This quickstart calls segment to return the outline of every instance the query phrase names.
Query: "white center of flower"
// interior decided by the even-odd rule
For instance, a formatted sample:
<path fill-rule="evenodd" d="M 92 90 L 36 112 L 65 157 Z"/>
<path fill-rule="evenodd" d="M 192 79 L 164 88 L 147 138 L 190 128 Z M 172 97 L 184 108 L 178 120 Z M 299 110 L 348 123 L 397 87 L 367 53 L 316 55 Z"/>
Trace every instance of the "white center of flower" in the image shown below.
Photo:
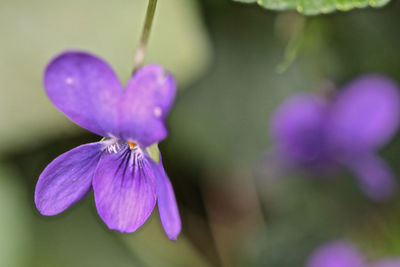
<path fill-rule="evenodd" d="M 115 154 L 119 153 L 123 150 L 124 151 L 130 150 L 130 152 L 135 154 L 138 159 L 142 159 L 147 152 L 144 148 L 134 142 L 128 141 L 124 141 L 114 138 L 113 138 L 102 141 L 106 144 L 105 149 L 108 153 L 112 153 Z"/>
<path fill-rule="evenodd" d="M 118 153 L 119 149 L 120 151 L 120 146 L 118 142 L 114 142 L 114 143 L 107 146 L 106 148 L 109 153 Z"/>

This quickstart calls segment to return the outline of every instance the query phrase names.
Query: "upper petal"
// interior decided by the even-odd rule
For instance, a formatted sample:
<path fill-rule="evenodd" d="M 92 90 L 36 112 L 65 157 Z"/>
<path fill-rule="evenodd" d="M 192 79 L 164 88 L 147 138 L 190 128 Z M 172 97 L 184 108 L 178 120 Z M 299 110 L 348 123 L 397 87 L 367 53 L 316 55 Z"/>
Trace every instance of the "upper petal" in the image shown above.
<path fill-rule="evenodd" d="M 397 85 L 390 79 L 386 77 L 378 75 L 366 75 L 357 79 L 344 88 L 339 94 L 332 107 L 332 119 L 329 131 L 333 143 L 338 146 L 355 149 L 375 148 L 385 143 L 394 134 L 398 127 L 399 122 L 400 102 L 400 98 Z"/>
<path fill-rule="evenodd" d="M 147 160 L 141 154 L 129 149 L 126 144 L 116 153 L 111 150 L 104 153 L 95 172 L 93 183 L 94 194 L 97 209 L 100 216 L 110 229 L 118 230 L 121 232 L 133 232 L 145 222 L 154 208 L 156 201 L 156 190 L 154 174 L 151 166 Z"/>
<path fill-rule="evenodd" d="M 101 59 L 95 56 L 82 52 L 67 52 L 58 56 L 47 66 L 44 77 L 44 85 L 47 93 L 52 102 L 68 117 L 77 124 L 99 135 L 109 137 L 114 135 L 118 132 L 117 128 L 118 104 L 121 100 L 123 89 L 116 75 L 109 65 Z"/>
<path fill-rule="evenodd" d="M 309 94 L 300 94 L 287 99 L 277 110 L 274 114 L 271 120 L 271 135 L 275 141 L 277 152 L 281 154 L 285 159 L 299 164 L 316 164 L 323 163 L 327 156 L 325 148 L 325 124 L 327 116 L 327 111 L 326 104 L 322 99 L 317 96 Z"/>
<path fill-rule="evenodd" d="M 91 189 L 92 178 L 101 154 L 103 145 L 100 143 L 92 143 L 77 147 L 61 155 L 51 162 L 44 170 L 40 176 L 35 189 L 35 201 L 37 209 L 44 215 L 54 215 L 60 213 L 79 200 Z"/>
<path fill-rule="evenodd" d="M 176 241 L 178 236 L 181 231 L 181 221 L 177 204 L 173 188 L 171 183 L 164 169 L 161 159 L 159 164 L 152 162 L 156 177 L 157 195 L 158 211 L 159 209 L 160 218 L 165 232 L 170 239 Z"/>
<path fill-rule="evenodd" d="M 174 101 L 176 92 L 176 84 L 173 76 L 169 74 L 159 65 L 148 65 L 137 71 L 128 84 L 124 94 L 123 100 L 120 107 L 120 115 L 119 119 L 120 133 L 120 138 L 127 140 L 134 141 L 144 146 L 149 146 L 165 138 L 167 134 L 167 130 L 165 126 L 165 120 Z"/>
<path fill-rule="evenodd" d="M 316 249 L 310 257 L 306 266 L 309 267 L 367 267 L 365 262 L 362 254 L 351 244 L 345 241 L 334 241 L 323 245 Z"/>

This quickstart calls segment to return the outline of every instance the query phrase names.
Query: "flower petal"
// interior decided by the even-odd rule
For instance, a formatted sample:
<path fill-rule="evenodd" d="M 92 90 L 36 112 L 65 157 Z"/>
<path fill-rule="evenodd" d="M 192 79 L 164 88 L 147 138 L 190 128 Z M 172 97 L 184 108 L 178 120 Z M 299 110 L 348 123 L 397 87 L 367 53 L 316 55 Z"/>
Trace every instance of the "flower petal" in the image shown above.
<path fill-rule="evenodd" d="M 82 127 L 102 136 L 111 137 L 117 133 L 118 104 L 121 100 L 123 92 L 122 87 L 116 75 L 109 65 L 101 59 L 87 53 L 81 52 L 67 52 L 58 56 L 50 63 L 46 69 L 44 79 L 44 85 L 47 93 L 52 102 L 69 118 Z"/>
<path fill-rule="evenodd" d="M 156 200 L 156 188 L 154 174 L 153 170 L 150 164 L 143 155 L 125 146 L 125 147 L 116 153 L 110 152 L 105 152 L 102 157 L 96 170 L 93 181 L 93 186 L 96 205 L 99 214 L 102 219 L 107 225 L 111 229 L 119 230 L 121 232 L 134 232 L 147 220 L 155 206 Z"/>
<path fill-rule="evenodd" d="M 387 164 L 379 157 L 370 153 L 366 153 L 362 154 L 359 154 L 348 159 L 348 163 L 347 164 L 349 167 L 355 174 L 362 189 L 365 193 L 367 195 L 374 200 L 379 201 L 383 201 L 391 197 L 396 191 L 397 185 L 394 175 Z"/>
<path fill-rule="evenodd" d="M 162 162 L 158 164 L 152 162 L 156 177 L 157 195 L 158 211 L 159 209 L 160 218 L 165 232 L 170 239 L 176 241 L 178 236 L 181 231 L 181 221 L 177 204 L 173 188 L 169 179 L 164 169 Z"/>
<path fill-rule="evenodd" d="M 322 99 L 310 94 L 301 94 L 290 98 L 283 103 L 276 111 L 271 120 L 271 134 L 276 142 L 276 150 L 285 159 L 294 163 L 301 164 L 310 164 L 317 165 L 324 162 L 327 156 L 325 148 L 325 123 L 327 116 L 327 110 L 325 102 Z"/>
<path fill-rule="evenodd" d="M 372 267 L 400 267 L 400 258 L 394 258 L 392 259 L 388 259 L 382 260 L 373 264 Z"/>
<path fill-rule="evenodd" d="M 350 147 L 354 149 L 376 148 L 382 145 L 389 140 L 398 128 L 400 108 L 400 98 L 397 85 L 393 81 L 386 77 L 377 75 L 369 75 L 360 77 L 343 89 L 332 106 L 332 122 L 329 132 L 336 145 L 343 147 Z"/>
<path fill-rule="evenodd" d="M 120 139 L 133 141 L 147 147 L 165 138 L 167 134 L 167 130 L 164 122 L 167 116 L 175 98 L 176 86 L 174 78 L 169 74 L 165 72 L 161 66 L 155 65 L 148 65 L 137 71 L 133 77 L 129 82 L 125 91 L 124 98 L 120 108 Z"/>
<path fill-rule="evenodd" d="M 63 211 L 86 195 L 90 191 L 93 175 L 101 155 L 103 145 L 100 143 L 92 143 L 77 147 L 61 155 L 51 162 L 44 170 L 40 176 L 35 189 L 35 201 L 37 209 L 44 215 L 55 215 Z"/>
<path fill-rule="evenodd" d="M 335 241 L 323 245 L 318 248 L 311 256 L 306 266 L 309 267 L 364 267 L 367 265 L 364 261 L 363 255 L 351 244 L 347 242 L 343 241 Z"/>

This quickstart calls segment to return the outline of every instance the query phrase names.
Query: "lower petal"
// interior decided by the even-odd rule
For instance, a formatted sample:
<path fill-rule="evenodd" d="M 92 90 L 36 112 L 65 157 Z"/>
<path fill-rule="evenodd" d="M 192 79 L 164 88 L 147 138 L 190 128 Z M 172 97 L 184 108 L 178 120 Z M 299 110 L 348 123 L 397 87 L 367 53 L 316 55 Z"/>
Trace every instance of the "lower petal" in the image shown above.
<path fill-rule="evenodd" d="M 174 192 L 170 181 L 167 175 L 161 162 L 157 165 L 153 162 L 154 167 L 156 176 L 156 180 L 158 204 L 158 208 L 160 216 L 161 221 L 165 232 L 170 239 L 176 241 L 178 236 L 181 231 L 181 221 L 177 204 Z"/>
<path fill-rule="evenodd" d="M 128 148 L 116 152 L 105 152 L 102 157 L 96 170 L 93 181 L 93 186 L 96 205 L 99 215 L 109 228 L 123 232 L 134 232 L 147 220 L 155 206 L 156 200 L 156 190 L 154 174 L 149 162 L 140 154 Z"/>
<path fill-rule="evenodd" d="M 358 179 L 360 185 L 363 190 L 368 196 L 374 200 L 379 201 L 383 201 L 391 197 L 395 193 L 397 185 L 393 174 L 388 165 L 379 157 L 375 155 L 368 153 L 370 154 L 358 155 L 348 162 L 350 168 L 355 174 Z"/>
<path fill-rule="evenodd" d="M 86 195 L 90 191 L 93 176 L 102 152 L 102 143 L 92 143 L 77 147 L 61 155 L 51 162 L 40 175 L 35 191 L 35 201 L 37 209 L 44 215 L 55 215 L 63 211 Z"/>

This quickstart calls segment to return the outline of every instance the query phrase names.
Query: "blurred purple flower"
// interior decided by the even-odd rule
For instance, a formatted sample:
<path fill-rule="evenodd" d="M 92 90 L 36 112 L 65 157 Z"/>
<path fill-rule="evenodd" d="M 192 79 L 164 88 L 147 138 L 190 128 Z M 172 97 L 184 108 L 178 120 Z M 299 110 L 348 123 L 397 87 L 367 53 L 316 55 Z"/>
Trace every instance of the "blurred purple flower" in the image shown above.
<path fill-rule="evenodd" d="M 400 258 L 393 258 L 391 259 L 387 259 L 379 261 L 373 264 L 371 267 L 400 267 Z"/>
<path fill-rule="evenodd" d="M 97 212 L 109 228 L 125 232 L 133 232 L 145 222 L 152 212 L 157 202 L 163 228 L 170 239 L 175 241 L 181 229 L 181 222 L 172 186 L 164 170 L 158 149 L 155 144 L 168 136 L 164 121 L 174 101 L 176 90 L 175 79 L 158 65 L 148 65 L 137 71 L 128 83 L 125 90 L 109 65 L 98 57 L 82 52 L 66 52 L 54 59 L 47 67 L 44 77 L 44 84 L 47 94 L 53 103 L 72 121 L 94 133 L 107 138 L 99 142 L 82 145 L 59 156 L 46 167 L 40 176 L 35 191 L 35 203 L 42 215 L 57 215 L 82 198 L 93 188 Z M 154 149 L 158 159 L 151 156 Z"/>
<path fill-rule="evenodd" d="M 313 252 L 309 258 L 306 266 L 309 267 L 400 267 L 400 259 L 385 259 L 371 264 L 366 262 L 363 254 L 355 247 L 349 242 L 340 240 L 341 241 L 333 241 L 322 245 Z"/>
<path fill-rule="evenodd" d="M 308 262 L 307 267 L 366 267 L 364 256 L 351 244 L 347 242 L 343 241 L 335 241 L 323 245 L 316 249 L 312 254 Z"/>
<path fill-rule="evenodd" d="M 358 78 L 342 89 L 330 100 L 325 99 L 321 96 L 313 94 L 302 94 L 294 96 L 285 101 L 277 110 L 271 120 L 271 133 L 276 145 L 276 154 L 289 165 L 315 171 L 326 171 L 342 166 L 349 168 L 355 175 L 363 191 L 374 200 L 384 200 L 393 195 L 396 185 L 393 175 L 386 163 L 374 152 L 389 141 L 399 126 L 400 98 L 397 85 L 391 79 L 378 75 L 367 75 Z"/>

